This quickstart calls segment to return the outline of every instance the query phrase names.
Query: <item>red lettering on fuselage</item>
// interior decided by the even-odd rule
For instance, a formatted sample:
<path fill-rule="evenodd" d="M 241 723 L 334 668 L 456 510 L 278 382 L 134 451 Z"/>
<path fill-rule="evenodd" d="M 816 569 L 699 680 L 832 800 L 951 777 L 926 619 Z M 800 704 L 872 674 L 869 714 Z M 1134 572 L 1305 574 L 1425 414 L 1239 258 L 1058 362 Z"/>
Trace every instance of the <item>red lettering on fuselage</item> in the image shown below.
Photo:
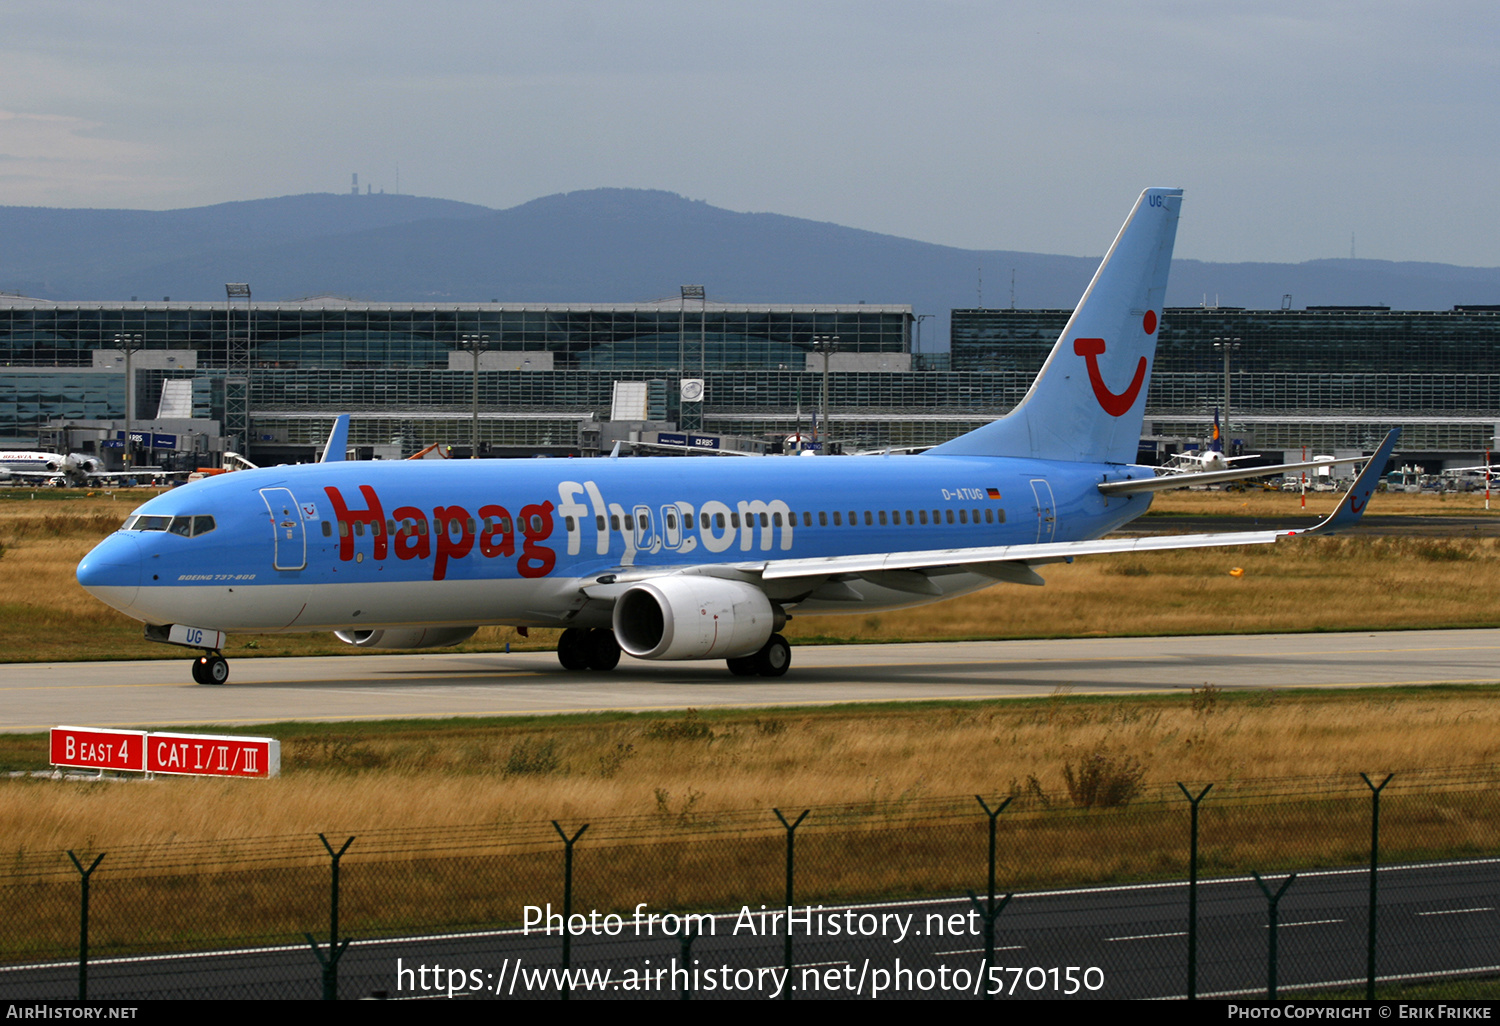
<path fill-rule="evenodd" d="M 384 528 L 384 513 L 376 493 L 370 485 L 360 485 L 360 491 L 367 505 L 364 510 L 352 510 L 347 507 L 339 491 L 332 487 L 324 487 L 334 509 L 336 518 L 340 526 L 340 561 L 350 561 L 354 559 L 354 523 L 369 524 L 374 538 L 374 555 L 377 560 L 387 558 L 387 541 Z"/>
<path fill-rule="evenodd" d="M 450 558 L 463 558 L 472 550 L 475 538 L 468 512 L 463 506 L 450 506 L 434 508 L 434 522 L 436 529 L 436 559 L 433 580 L 442 580 L 446 578 L 447 563 Z"/>
<path fill-rule="evenodd" d="M 528 579 L 546 576 L 556 567 L 556 551 L 540 543 L 550 537 L 554 529 L 552 502 L 523 506 L 518 521 L 512 519 L 506 507 L 490 504 L 478 507 L 482 525 L 477 525 L 465 506 L 434 506 L 430 523 L 425 511 L 411 505 L 394 508 L 392 524 L 385 523 L 383 508 L 373 487 L 364 484 L 359 487 L 367 508 L 350 510 L 337 488 L 325 487 L 339 525 L 339 560 L 345 562 L 355 561 L 355 523 L 368 525 L 374 540 L 374 560 L 384 560 L 392 547 L 398 560 L 427 559 L 434 557 L 433 580 L 445 580 L 450 561 L 467 558 L 477 545 L 484 559 L 515 555 L 517 526 L 523 536 L 522 553 L 517 563 L 517 574 Z"/>
<path fill-rule="evenodd" d="M 497 505 L 486 505 L 479 508 L 478 513 L 486 523 L 479 540 L 481 553 L 488 558 L 514 555 L 515 539 L 513 523 L 509 512 L 505 507 Z"/>
<path fill-rule="evenodd" d="M 554 506 L 549 500 L 539 505 L 529 505 L 521 508 L 522 533 L 524 538 L 522 558 L 518 561 L 518 572 L 522 577 L 531 578 L 546 576 L 555 567 L 556 553 L 550 548 L 535 544 L 549 537 L 553 529 L 552 513 Z"/>
<path fill-rule="evenodd" d="M 430 545 L 425 514 L 415 507 L 405 506 L 397 508 L 394 512 L 395 518 L 404 525 L 398 530 L 395 541 L 396 554 L 399 559 L 406 560 L 416 558 L 427 559 L 430 555 Z"/>

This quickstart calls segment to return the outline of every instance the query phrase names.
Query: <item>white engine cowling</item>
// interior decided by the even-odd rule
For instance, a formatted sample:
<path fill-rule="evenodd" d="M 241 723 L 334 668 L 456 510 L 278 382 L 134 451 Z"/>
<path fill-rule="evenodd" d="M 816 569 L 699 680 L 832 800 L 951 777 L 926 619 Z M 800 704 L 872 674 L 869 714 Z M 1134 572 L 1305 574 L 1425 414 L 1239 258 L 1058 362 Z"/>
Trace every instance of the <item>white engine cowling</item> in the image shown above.
<path fill-rule="evenodd" d="M 478 627 L 460 627 L 456 628 L 413 628 L 337 631 L 334 635 L 343 642 L 363 648 L 380 649 L 415 649 L 452 646 L 466 641 L 476 633 Z"/>
<path fill-rule="evenodd" d="M 762 591 L 746 583 L 696 575 L 680 575 L 641 582 L 628 589 L 614 604 L 613 631 L 623 651 L 638 658 L 672 660 L 742 657 L 758 651 L 777 627 L 780 618 Z"/>

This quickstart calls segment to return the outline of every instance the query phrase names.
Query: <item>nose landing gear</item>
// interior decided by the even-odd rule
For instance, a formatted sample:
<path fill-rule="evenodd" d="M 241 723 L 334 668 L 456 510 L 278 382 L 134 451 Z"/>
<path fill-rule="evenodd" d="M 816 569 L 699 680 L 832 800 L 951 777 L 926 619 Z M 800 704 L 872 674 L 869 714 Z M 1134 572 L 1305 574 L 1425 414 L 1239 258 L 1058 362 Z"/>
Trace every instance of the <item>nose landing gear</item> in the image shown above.
<path fill-rule="evenodd" d="M 227 682 L 229 671 L 227 660 L 218 651 L 206 653 L 193 661 L 192 674 L 195 682 L 201 685 L 221 685 Z"/>

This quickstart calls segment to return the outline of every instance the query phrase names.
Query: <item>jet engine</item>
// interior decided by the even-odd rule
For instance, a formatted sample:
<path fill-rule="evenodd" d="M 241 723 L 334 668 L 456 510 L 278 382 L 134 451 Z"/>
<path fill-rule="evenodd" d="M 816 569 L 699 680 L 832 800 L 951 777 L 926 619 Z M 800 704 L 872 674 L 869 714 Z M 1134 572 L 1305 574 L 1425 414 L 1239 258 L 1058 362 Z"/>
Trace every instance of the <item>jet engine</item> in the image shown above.
<path fill-rule="evenodd" d="M 363 648 L 380 649 L 416 649 L 452 646 L 466 641 L 476 633 L 478 627 L 457 627 L 453 628 L 412 628 L 336 631 L 335 636 L 343 642 Z"/>
<path fill-rule="evenodd" d="M 669 660 L 743 657 L 757 652 L 785 622 L 785 613 L 772 605 L 763 592 L 750 584 L 706 576 L 678 575 L 645 581 L 632 586 L 616 601 L 613 612 L 613 632 L 622 649 L 636 658 Z"/>

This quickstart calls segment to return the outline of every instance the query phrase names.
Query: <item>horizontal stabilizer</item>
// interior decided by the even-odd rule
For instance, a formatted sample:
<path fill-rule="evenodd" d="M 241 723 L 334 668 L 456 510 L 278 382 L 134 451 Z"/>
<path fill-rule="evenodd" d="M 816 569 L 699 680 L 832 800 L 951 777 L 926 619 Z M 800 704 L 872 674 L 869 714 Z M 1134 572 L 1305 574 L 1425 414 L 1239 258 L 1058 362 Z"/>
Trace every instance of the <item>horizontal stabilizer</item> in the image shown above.
<path fill-rule="evenodd" d="M 1214 471 L 1178 473 L 1105 482 L 1098 486 L 1099 492 L 1109 495 L 1129 494 L 1177 489 L 1193 486 L 1253 479 L 1303 470 L 1364 462 L 1368 458 L 1360 456 L 1292 463 L 1270 466 Z"/>

